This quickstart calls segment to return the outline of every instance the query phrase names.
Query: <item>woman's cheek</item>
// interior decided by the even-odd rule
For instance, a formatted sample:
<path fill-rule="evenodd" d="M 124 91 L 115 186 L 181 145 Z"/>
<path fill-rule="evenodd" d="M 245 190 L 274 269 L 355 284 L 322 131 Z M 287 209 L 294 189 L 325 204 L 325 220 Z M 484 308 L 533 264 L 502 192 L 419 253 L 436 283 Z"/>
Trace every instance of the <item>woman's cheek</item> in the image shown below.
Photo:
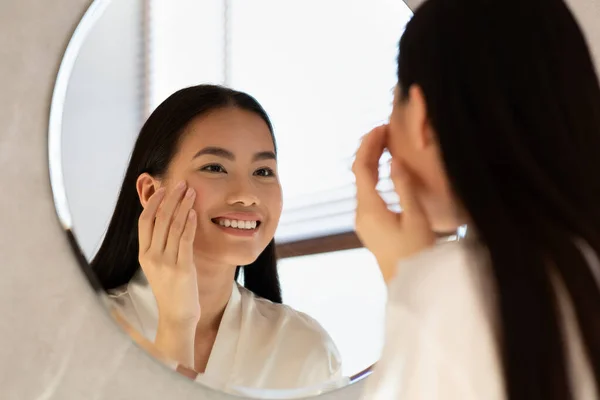
<path fill-rule="evenodd" d="M 195 193 L 195 198 L 192 207 L 196 212 L 198 216 L 202 215 L 200 213 L 201 209 L 200 205 L 203 204 L 202 198 L 203 192 L 196 187 L 194 187 Z"/>
<path fill-rule="evenodd" d="M 200 217 L 200 212 L 202 208 L 202 204 L 205 204 L 205 199 L 204 199 L 206 192 L 205 184 L 204 186 L 199 180 L 198 177 L 189 177 L 187 181 L 189 187 L 195 190 L 195 197 L 194 202 L 192 207 L 198 214 Z"/>
<path fill-rule="evenodd" d="M 280 219 L 282 213 L 283 203 L 281 198 L 276 198 L 278 199 L 272 199 L 274 200 L 269 203 L 269 215 L 273 225 L 274 225 L 273 229 L 276 229 Z"/>

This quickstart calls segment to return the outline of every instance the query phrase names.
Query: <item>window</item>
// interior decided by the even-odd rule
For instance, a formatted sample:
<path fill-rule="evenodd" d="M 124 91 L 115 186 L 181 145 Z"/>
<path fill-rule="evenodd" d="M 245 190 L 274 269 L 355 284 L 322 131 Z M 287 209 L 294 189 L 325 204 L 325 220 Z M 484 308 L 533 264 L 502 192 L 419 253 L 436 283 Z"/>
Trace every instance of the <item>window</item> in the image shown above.
<path fill-rule="evenodd" d="M 354 213 L 354 178 L 350 169 L 353 156 L 362 135 L 375 126 L 386 121 L 391 111 L 392 89 L 396 81 L 396 61 L 398 40 L 412 13 L 402 0 L 331 0 L 327 1 L 231 0 L 204 2 L 180 0 L 174 3 L 160 0 L 149 0 L 148 57 L 148 113 L 174 91 L 183 87 L 201 83 L 220 83 L 249 93 L 260 101 L 272 119 L 278 144 L 280 176 L 284 192 L 284 208 L 276 240 L 288 247 L 312 239 L 344 234 L 349 243 L 358 243 L 352 233 Z M 389 182 L 384 179 L 380 187 L 390 206 L 397 207 L 397 200 Z M 388 175 L 384 167 L 382 179 Z"/>
<path fill-rule="evenodd" d="M 299 257 L 289 258 L 279 261 L 279 271 L 285 303 L 300 311 L 304 312 L 314 318 L 327 330 L 341 353 L 343 374 L 349 376 L 355 374 L 376 362 L 379 358 L 383 344 L 385 304 L 387 297 L 386 288 L 375 260 L 371 253 L 363 248 Z M 305 295 L 308 288 L 310 296 Z"/>

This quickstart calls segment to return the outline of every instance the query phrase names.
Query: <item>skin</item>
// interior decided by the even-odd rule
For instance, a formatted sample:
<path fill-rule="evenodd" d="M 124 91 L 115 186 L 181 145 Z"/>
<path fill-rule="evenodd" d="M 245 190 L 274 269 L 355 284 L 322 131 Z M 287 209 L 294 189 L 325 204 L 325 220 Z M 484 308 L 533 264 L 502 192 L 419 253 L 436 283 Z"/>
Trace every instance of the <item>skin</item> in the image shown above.
<path fill-rule="evenodd" d="M 236 266 L 249 264 L 255 260 L 273 238 L 282 210 L 282 196 L 274 153 L 274 146 L 267 124 L 256 114 L 234 108 L 228 108 L 214 111 L 191 121 L 182 137 L 178 150 L 170 164 L 165 177 L 159 178 L 143 173 L 137 180 L 137 191 L 144 210 L 140 218 L 140 264 L 152 288 L 159 310 L 158 329 L 155 344 L 160 352 L 167 357 L 201 372 L 205 370 L 225 308 L 230 297 Z M 216 224 L 214 219 L 233 212 L 240 213 L 248 219 L 260 220 L 260 224 L 253 235 L 243 237 L 231 234 Z"/>
<path fill-rule="evenodd" d="M 435 244 L 436 237 L 434 233 L 452 231 L 469 221 L 453 193 L 443 163 L 435 132 L 429 120 L 425 98 L 421 88 L 413 84 L 406 99 L 401 99 L 396 88 L 393 110 L 389 123 L 376 128 L 365 136 L 357 153 L 353 168 L 356 177 L 357 191 L 356 231 L 363 244 L 375 255 L 384 278 L 387 283 L 394 277 L 398 262 L 410 257 Z M 399 214 L 390 211 L 376 190 L 379 160 L 386 147 L 392 156 L 391 177 L 400 200 L 403 211 Z M 390 241 L 397 245 L 389 246 Z"/>

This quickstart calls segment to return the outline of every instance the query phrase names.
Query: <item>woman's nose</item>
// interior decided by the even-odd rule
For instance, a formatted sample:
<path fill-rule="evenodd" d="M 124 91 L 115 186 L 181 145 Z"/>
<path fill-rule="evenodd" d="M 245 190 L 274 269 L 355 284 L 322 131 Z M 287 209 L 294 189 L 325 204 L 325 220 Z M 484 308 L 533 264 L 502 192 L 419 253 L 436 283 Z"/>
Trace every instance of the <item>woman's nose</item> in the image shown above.
<path fill-rule="evenodd" d="M 257 194 L 257 189 L 249 182 L 238 181 L 236 182 L 232 182 L 232 186 L 228 195 L 227 200 L 228 204 L 233 205 L 237 204 L 245 206 L 251 206 L 260 204 L 260 200 Z"/>

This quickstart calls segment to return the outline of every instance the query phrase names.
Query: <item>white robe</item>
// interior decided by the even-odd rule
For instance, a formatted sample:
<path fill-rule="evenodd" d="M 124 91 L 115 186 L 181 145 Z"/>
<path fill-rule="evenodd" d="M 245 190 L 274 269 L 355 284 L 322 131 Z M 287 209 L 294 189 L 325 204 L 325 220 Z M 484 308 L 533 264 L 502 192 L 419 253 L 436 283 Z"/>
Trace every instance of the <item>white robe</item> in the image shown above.
<path fill-rule="evenodd" d="M 396 277 L 389 283 L 386 319 L 385 342 L 381 358 L 365 386 L 362 400 L 438 400 L 505 400 L 504 383 L 497 340 L 497 319 L 494 302 L 494 295 L 485 266 L 488 261 L 487 252 L 470 240 L 439 245 L 399 264 Z M 558 285 L 563 323 L 567 334 L 570 374 L 576 400 L 589 400 L 598 399 L 594 381 L 573 313 L 572 306 L 562 286 Z"/>
<path fill-rule="evenodd" d="M 235 394 L 256 393 L 256 389 L 274 389 L 287 390 L 292 395 L 302 396 L 319 393 L 327 389 L 344 385 L 348 381 L 341 376 L 341 363 L 339 351 L 326 331 L 312 318 L 285 305 L 274 303 L 256 296 L 249 290 L 233 282 L 231 296 L 224 313 L 204 374 L 199 374 L 197 380 L 213 388 Z M 128 284 L 109 293 L 109 299 L 133 327 L 149 340 L 154 342 L 158 320 L 158 310 L 153 293 L 141 270 Z"/>

